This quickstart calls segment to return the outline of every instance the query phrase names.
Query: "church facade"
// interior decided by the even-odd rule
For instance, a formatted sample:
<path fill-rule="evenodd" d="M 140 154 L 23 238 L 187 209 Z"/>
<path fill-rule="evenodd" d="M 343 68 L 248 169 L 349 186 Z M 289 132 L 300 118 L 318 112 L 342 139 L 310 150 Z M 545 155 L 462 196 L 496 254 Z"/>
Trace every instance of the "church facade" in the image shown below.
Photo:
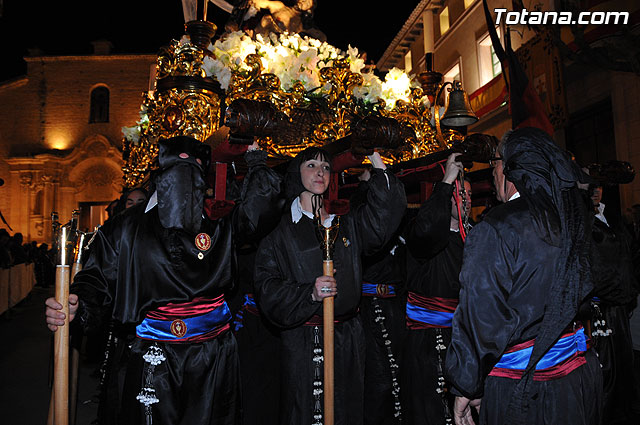
<path fill-rule="evenodd" d="M 132 125 L 138 120 L 142 94 L 149 89 L 149 77 L 156 60 L 156 55 L 112 55 L 98 44 L 95 55 L 77 56 L 26 56 L 27 75 L 0 84 L 0 176 L 5 182 L 0 188 L 0 210 L 7 223 L 0 222 L 0 227 L 12 229 L 11 234 L 21 231 L 26 241 L 51 242 L 51 212 L 57 212 L 62 223 L 69 220 L 74 209 L 81 209 L 80 228 L 91 230 L 106 219 L 105 206 L 120 195 L 122 188 L 122 127 Z"/>

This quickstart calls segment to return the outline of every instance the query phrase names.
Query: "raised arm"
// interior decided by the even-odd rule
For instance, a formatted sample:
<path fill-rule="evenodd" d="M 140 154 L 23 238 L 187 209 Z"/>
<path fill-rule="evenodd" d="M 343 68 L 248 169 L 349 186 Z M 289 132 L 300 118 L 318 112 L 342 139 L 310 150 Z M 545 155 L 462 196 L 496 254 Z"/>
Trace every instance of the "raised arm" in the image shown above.
<path fill-rule="evenodd" d="M 431 258 L 447 246 L 449 238 L 451 216 L 451 198 L 453 191 L 453 185 L 442 182 L 437 183 L 431 196 L 422 204 L 416 217 L 410 222 L 406 233 L 407 246 L 412 255 L 416 258 Z"/>
<path fill-rule="evenodd" d="M 236 240 L 240 245 L 249 240 L 257 241 L 273 229 L 280 219 L 284 202 L 280 195 L 281 191 L 281 177 L 266 165 L 267 153 L 258 149 L 250 149 L 245 154 L 245 159 L 249 167 L 248 173 L 245 177 L 240 200 L 234 211 L 233 223 Z"/>
<path fill-rule="evenodd" d="M 454 188 L 454 183 L 463 165 L 454 159 L 461 154 L 457 153 L 449 156 L 445 168 L 445 174 L 443 180 L 437 183 L 431 196 L 421 206 L 417 215 L 410 223 L 407 230 L 407 246 L 411 254 L 416 258 L 431 258 L 447 246 L 449 235 L 452 205 L 451 198 Z"/>
<path fill-rule="evenodd" d="M 403 184 L 391 173 L 387 170 L 378 153 L 377 152 L 369 157 L 374 167 L 371 171 L 371 176 L 365 202 L 357 207 L 352 212 L 362 242 L 365 255 L 370 255 L 381 249 L 392 236 L 397 229 L 403 217 L 407 202 Z"/>

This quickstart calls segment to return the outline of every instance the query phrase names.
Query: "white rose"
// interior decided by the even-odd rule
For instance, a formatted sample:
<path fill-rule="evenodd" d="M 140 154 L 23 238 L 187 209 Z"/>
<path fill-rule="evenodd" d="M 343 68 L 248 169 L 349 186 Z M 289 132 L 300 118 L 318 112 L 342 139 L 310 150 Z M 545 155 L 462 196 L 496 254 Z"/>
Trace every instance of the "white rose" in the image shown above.
<path fill-rule="evenodd" d="M 139 141 L 140 135 L 140 127 L 138 126 L 132 126 L 130 127 L 122 127 L 122 132 L 126 140 L 136 143 Z"/>

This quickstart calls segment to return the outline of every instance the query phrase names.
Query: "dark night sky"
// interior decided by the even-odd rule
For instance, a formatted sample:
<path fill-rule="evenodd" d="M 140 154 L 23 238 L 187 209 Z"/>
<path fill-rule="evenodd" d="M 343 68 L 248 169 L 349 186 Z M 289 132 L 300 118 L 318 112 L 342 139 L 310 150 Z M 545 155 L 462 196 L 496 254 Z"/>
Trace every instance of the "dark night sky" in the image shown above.
<path fill-rule="evenodd" d="M 0 46 L 4 57 L 1 63 L 0 82 L 24 74 L 27 69 L 22 58 L 29 48 L 40 48 L 45 55 L 92 54 L 91 40 L 108 39 L 115 45 L 113 53 L 154 53 L 171 39 L 180 37 L 183 31 L 182 3 L 177 0 L 164 0 L 155 2 L 135 0 L 104 0 L 100 2 L 77 1 L 50 1 L 0 0 L 2 15 L 0 19 Z M 315 18 L 317 26 L 327 35 L 329 43 L 346 50 L 348 43 L 367 53 L 370 60 L 377 61 L 398 32 L 419 0 L 388 2 L 385 10 L 379 6 L 384 2 L 353 0 L 318 0 Z M 210 3 L 209 19 L 222 28 L 228 15 Z"/>

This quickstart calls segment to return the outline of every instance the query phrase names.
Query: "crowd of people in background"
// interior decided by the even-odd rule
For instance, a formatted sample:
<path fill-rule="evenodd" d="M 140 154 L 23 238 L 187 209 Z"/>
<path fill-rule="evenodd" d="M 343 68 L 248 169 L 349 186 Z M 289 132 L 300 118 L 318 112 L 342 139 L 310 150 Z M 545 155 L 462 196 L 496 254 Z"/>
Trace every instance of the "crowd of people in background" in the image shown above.
<path fill-rule="evenodd" d="M 15 233 L 12 237 L 6 229 L 0 229 L 0 268 L 7 269 L 20 264 L 34 264 L 36 284 L 43 287 L 53 286 L 55 275 L 54 259 L 55 254 L 46 242 L 39 244 L 35 241 L 24 243 L 22 233 Z"/>
<path fill-rule="evenodd" d="M 0 269 L 8 269 L 15 265 L 24 264 L 35 264 L 35 272 L 36 286 L 47 287 L 54 286 L 55 272 L 55 253 L 52 245 L 45 242 L 38 244 L 38 241 L 25 242 L 22 233 L 18 232 L 11 235 L 7 229 L 0 228 Z M 135 188 L 124 192 L 121 197 L 109 203 L 106 209 L 108 218 L 112 217 L 130 207 L 146 201 L 147 197 L 146 191 L 141 188 Z"/>

